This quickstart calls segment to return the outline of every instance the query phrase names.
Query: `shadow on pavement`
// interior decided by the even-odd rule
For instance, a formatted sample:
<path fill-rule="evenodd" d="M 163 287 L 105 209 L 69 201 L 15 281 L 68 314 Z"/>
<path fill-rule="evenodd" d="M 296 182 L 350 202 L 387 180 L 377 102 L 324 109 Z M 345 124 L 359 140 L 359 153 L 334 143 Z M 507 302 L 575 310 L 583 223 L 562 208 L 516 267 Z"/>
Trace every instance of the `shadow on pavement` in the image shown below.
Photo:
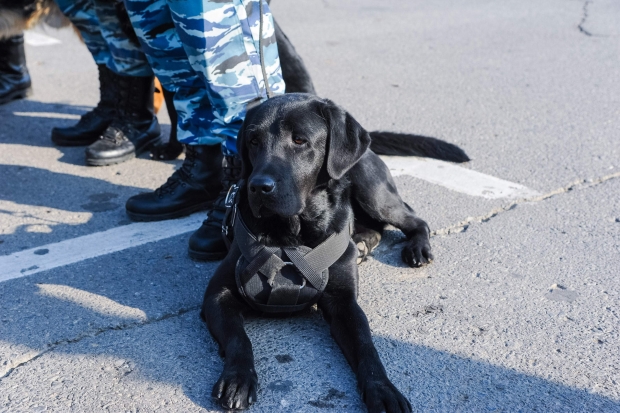
<path fill-rule="evenodd" d="M 29 100 L 19 100 L 0 106 L 0 143 L 27 145 L 43 147 L 53 147 L 61 151 L 63 155 L 58 161 L 69 164 L 81 166 L 85 165 L 84 147 L 60 147 L 53 144 L 51 140 L 51 130 L 55 127 L 67 127 L 76 124 L 80 116 L 92 109 L 92 107 L 78 106 L 61 103 L 48 103 Z M 161 127 L 163 136 L 170 136 L 170 125 L 162 124 Z M 148 159 L 150 154 L 146 153 L 139 157 Z"/>
<path fill-rule="evenodd" d="M 142 398 L 118 397 L 113 410 L 123 411 L 135 408 L 148 411 L 166 401 L 165 411 L 213 410 L 218 408 L 210 397 L 210 390 L 221 372 L 222 364 L 215 345 L 198 316 L 202 293 L 217 263 L 195 265 L 185 256 L 185 243 L 176 237 L 157 249 L 167 254 L 154 254 L 145 247 L 139 247 L 131 254 L 118 253 L 106 260 L 100 258 L 42 275 L 30 276 L 27 283 L 16 280 L 0 284 L 0 323 L 0 347 L 5 361 L 23 348 L 44 350 L 51 344 L 56 346 L 53 351 L 17 369 L 0 381 L 3 393 L 16 385 L 44 403 L 52 393 L 65 397 L 75 395 L 73 408 L 82 411 L 95 408 L 97 397 L 122 393 L 141 394 Z M 374 340 L 391 380 L 408 397 L 416 411 L 539 411 L 543 412 L 620 411 L 619 401 L 508 368 L 416 344 L 415 332 L 408 341 L 375 335 Z M 317 311 L 309 311 L 298 316 L 284 319 L 252 318 L 247 320 L 247 330 L 253 344 L 260 385 L 259 400 L 251 412 L 289 411 L 364 411 L 352 372 Z"/>
<path fill-rule="evenodd" d="M 121 225 L 129 222 L 124 212 L 124 202 L 129 197 L 145 190 L 131 186 L 116 185 L 99 179 L 54 172 L 38 168 L 14 165 L 0 165 L 0 217 L 4 214 L 2 232 L 0 236 L 0 255 L 21 249 L 44 244 L 84 234 L 85 228 L 76 228 L 91 222 L 95 216 L 96 220 L 92 225 L 101 225 L 107 227 Z"/>
<path fill-rule="evenodd" d="M 48 103 L 29 100 L 19 100 L 0 106 L 0 117 L 1 121 L 0 136 L 0 143 L 21 144 L 48 147 L 54 146 L 51 140 L 51 128 L 56 127 L 67 127 L 75 124 L 81 115 L 92 109 L 91 107 L 79 106 L 61 103 Z"/>

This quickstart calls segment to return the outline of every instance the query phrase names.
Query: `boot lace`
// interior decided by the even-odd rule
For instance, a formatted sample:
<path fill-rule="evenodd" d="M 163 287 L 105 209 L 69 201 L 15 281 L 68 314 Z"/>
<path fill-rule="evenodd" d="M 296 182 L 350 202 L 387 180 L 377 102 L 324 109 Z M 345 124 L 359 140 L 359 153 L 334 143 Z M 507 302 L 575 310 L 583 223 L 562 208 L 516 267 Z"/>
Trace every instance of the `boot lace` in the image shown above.
<path fill-rule="evenodd" d="M 122 130 L 118 126 L 111 125 L 105 130 L 100 139 L 105 140 L 111 142 L 116 145 L 120 145 L 123 142 L 127 140 Z"/>
<path fill-rule="evenodd" d="M 172 192 L 180 185 L 184 186 L 192 177 L 192 169 L 194 168 L 196 161 L 196 156 L 195 151 L 188 147 L 186 151 L 186 157 L 181 167 L 170 176 L 164 184 L 155 190 L 155 192 L 159 197 Z"/>

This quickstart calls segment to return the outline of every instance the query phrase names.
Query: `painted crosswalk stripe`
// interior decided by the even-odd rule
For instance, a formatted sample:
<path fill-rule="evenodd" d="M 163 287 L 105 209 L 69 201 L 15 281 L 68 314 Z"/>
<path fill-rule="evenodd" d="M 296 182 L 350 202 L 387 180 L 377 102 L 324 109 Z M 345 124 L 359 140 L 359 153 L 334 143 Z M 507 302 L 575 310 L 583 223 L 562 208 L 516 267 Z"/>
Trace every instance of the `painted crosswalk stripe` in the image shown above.
<path fill-rule="evenodd" d="M 22 251 L 5 256 L 0 256 L 0 282 L 22 277 L 104 255 L 168 238 L 196 230 L 205 216 L 203 212 L 182 219 L 158 222 L 136 223 Z M 539 193 L 522 185 L 507 181 L 462 167 L 455 164 L 426 158 L 382 156 L 393 176 L 407 175 L 433 183 L 461 193 L 489 199 L 518 199 L 538 196 Z"/>
<path fill-rule="evenodd" d="M 491 199 L 505 198 L 510 199 L 520 199 L 540 195 L 538 192 L 522 185 L 488 175 L 447 162 L 427 158 L 409 157 L 380 156 L 388 166 L 393 176 L 407 175 L 427 181 L 447 188 L 451 190 L 473 196 Z"/>
<path fill-rule="evenodd" d="M 39 46 L 48 46 L 63 43 L 57 39 L 50 36 L 45 35 L 41 33 L 33 31 L 25 31 L 24 34 L 24 40 L 27 45 L 38 47 Z"/>
<path fill-rule="evenodd" d="M 81 118 L 80 115 L 60 113 L 48 112 L 13 112 L 13 115 L 23 117 L 51 118 L 58 119 L 63 119 L 78 120 Z"/>
<path fill-rule="evenodd" d="M 205 213 L 198 213 L 182 219 L 157 222 L 135 223 L 55 243 L 17 252 L 6 256 L 0 256 L 0 282 L 22 277 L 104 255 L 168 238 L 196 230 L 205 218 Z"/>

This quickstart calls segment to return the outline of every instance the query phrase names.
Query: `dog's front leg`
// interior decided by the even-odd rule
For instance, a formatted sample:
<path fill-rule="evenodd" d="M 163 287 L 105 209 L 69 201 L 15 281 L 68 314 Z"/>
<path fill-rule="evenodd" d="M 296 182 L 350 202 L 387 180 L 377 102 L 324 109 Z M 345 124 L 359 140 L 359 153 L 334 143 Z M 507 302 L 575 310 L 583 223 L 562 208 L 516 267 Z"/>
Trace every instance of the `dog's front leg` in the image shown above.
<path fill-rule="evenodd" d="M 376 154 L 368 151 L 364 156 L 351 170 L 351 174 L 354 198 L 363 211 L 372 219 L 380 223 L 393 225 L 401 230 L 407 236 L 407 242 L 402 251 L 402 258 L 410 267 L 417 267 L 427 264 L 433 260 L 430 243 L 430 229 L 425 221 L 416 216 L 412 208 L 402 200 L 387 166 Z"/>
<path fill-rule="evenodd" d="M 404 413 L 412 411 L 410 403 L 389 380 L 372 340 L 369 324 L 365 314 L 356 301 L 357 287 L 357 270 L 354 257 L 348 263 L 338 268 L 330 267 L 330 280 L 318 305 L 330 326 L 331 333 L 356 375 L 362 398 L 368 409 L 369 413 L 381 412 L 394 413 Z M 357 252 L 353 246 L 350 254 L 354 256 Z"/>
<path fill-rule="evenodd" d="M 212 396 L 218 399 L 224 409 L 244 409 L 257 400 L 257 390 L 258 382 L 251 343 L 244 329 L 243 312 L 249 307 L 241 301 L 235 290 L 234 272 L 229 271 L 235 267 L 226 262 L 233 261 L 230 253 L 220 266 L 209 283 L 204 299 L 201 315 L 206 322 L 210 333 L 219 345 L 220 354 L 224 359 L 224 368 L 212 391 Z"/>

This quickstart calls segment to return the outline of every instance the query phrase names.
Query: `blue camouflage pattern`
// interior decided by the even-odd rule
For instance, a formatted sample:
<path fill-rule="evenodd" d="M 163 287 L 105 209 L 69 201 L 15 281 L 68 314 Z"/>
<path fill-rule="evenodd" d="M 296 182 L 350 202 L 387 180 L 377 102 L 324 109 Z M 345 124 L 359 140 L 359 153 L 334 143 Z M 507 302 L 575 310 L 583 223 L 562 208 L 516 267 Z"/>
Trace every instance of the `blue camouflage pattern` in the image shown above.
<path fill-rule="evenodd" d="M 154 72 L 165 88 L 175 92 L 174 104 L 178 114 L 178 140 L 186 144 L 212 145 L 222 143 L 225 153 L 236 153 L 236 138 L 250 103 L 264 101 L 267 97 L 260 59 L 259 41 L 260 37 L 260 13 L 259 0 L 125 0 L 126 7 L 137 35 Z M 272 15 L 267 3 L 263 1 L 263 48 L 265 67 L 270 88 L 274 94 L 284 93 L 285 86 L 281 72 Z"/>
<path fill-rule="evenodd" d="M 108 0 L 56 0 L 60 9 L 78 29 L 87 47 L 97 64 L 104 64 L 111 70 L 120 75 L 129 76 L 151 76 L 153 73 L 146 57 L 139 45 L 132 43 L 122 30 L 118 19 L 114 1 Z"/>

